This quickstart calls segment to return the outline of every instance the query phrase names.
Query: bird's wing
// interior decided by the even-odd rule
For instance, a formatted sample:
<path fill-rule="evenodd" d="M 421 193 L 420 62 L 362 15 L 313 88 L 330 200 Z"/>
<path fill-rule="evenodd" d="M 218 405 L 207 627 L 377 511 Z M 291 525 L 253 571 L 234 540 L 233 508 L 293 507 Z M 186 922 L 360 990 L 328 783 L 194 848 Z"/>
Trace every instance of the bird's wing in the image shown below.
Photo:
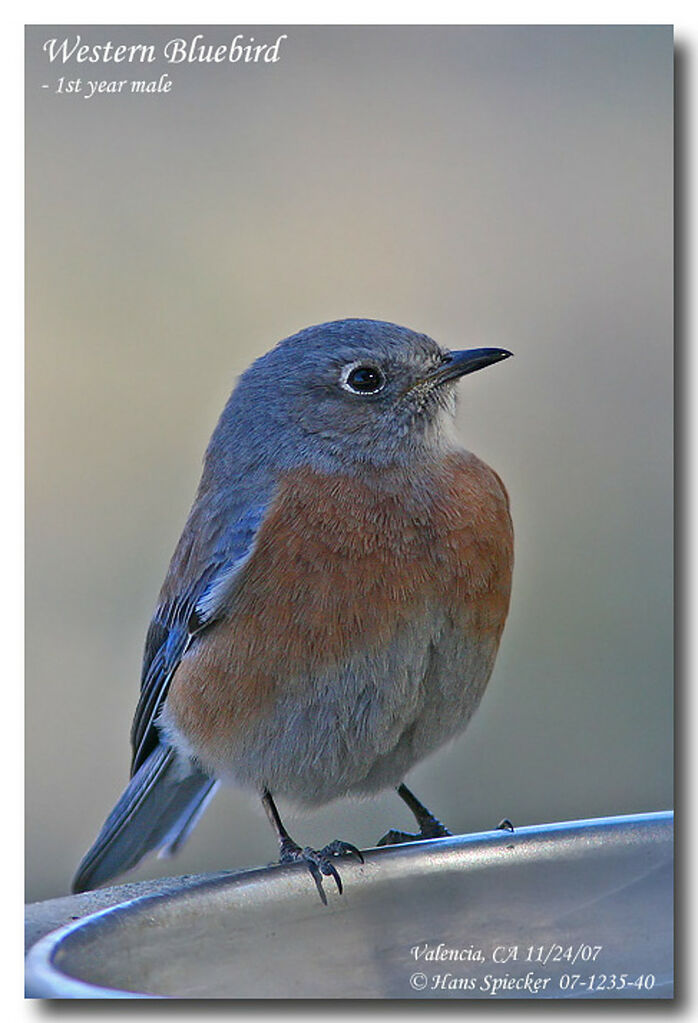
<path fill-rule="evenodd" d="M 131 730 L 132 757 L 131 776 L 135 774 L 160 741 L 156 722 L 174 673 L 184 654 L 202 631 L 219 618 L 239 578 L 241 570 L 252 554 L 258 532 L 266 511 L 265 504 L 251 507 L 221 533 L 203 568 L 192 572 L 184 571 L 182 582 L 172 587 L 157 608 L 149 627 L 146 639 L 141 679 L 141 691 Z"/>

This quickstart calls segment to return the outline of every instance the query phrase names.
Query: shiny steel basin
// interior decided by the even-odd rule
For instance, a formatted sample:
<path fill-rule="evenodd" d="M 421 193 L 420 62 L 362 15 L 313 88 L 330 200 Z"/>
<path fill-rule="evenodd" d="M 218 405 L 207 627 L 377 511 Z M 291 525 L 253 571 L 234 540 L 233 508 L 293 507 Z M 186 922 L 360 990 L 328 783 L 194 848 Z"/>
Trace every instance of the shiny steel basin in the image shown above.
<path fill-rule="evenodd" d="M 106 998 L 139 997 L 208 998 L 668 998 L 673 991 L 673 814 L 657 813 L 521 828 L 513 834 L 499 831 L 369 851 L 365 865 L 338 860 L 346 891 L 341 897 L 326 883 L 329 905 L 324 908 L 304 867 L 276 867 L 205 877 L 171 894 L 141 897 L 96 913 L 39 940 L 27 958 L 28 993 L 49 998 Z"/>

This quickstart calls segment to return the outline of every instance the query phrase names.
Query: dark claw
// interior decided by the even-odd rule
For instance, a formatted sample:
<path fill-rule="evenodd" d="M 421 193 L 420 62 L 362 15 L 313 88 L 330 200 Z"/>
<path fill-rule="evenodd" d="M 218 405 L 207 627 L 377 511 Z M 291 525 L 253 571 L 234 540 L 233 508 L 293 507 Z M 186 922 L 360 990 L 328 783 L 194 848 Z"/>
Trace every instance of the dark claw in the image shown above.
<path fill-rule="evenodd" d="M 328 860 L 321 860 L 321 871 L 327 876 L 332 876 L 334 879 L 340 896 L 343 892 L 343 888 L 340 876 L 334 865 Z"/>
<path fill-rule="evenodd" d="M 356 857 L 361 864 L 365 862 L 363 855 L 357 847 L 350 843 L 338 840 L 334 840 L 321 850 L 321 855 L 331 856 L 336 855 L 352 855 Z"/>
<path fill-rule="evenodd" d="M 319 851 L 308 847 L 301 849 L 289 836 L 281 840 L 280 851 L 280 863 L 294 863 L 301 862 L 306 865 L 312 876 L 323 904 L 327 906 L 327 898 L 323 885 L 323 876 L 330 876 L 334 879 L 339 895 L 343 894 L 343 885 L 339 872 L 331 861 L 331 857 L 342 855 L 355 855 L 363 864 L 364 858 L 360 851 L 352 844 L 336 840 L 330 843 Z"/>
<path fill-rule="evenodd" d="M 361 864 L 365 863 L 364 857 L 361 851 L 354 845 L 349 843 L 345 843 L 347 847 L 348 854 L 356 857 Z"/>
<path fill-rule="evenodd" d="M 324 889 L 320 870 L 316 862 L 307 856 L 303 856 L 303 859 L 307 866 L 314 880 L 319 895 L 324 905 L 327 905 L 327 898 Z M 312 852 L 312 850 L 307 850 L 308 852 Z"/>

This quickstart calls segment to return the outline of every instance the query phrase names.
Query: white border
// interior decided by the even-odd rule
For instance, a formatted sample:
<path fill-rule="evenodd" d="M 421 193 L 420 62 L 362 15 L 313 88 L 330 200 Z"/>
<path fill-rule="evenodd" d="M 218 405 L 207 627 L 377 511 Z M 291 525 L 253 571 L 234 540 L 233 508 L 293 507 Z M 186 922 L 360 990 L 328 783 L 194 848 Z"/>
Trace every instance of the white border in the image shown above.
<path fill-rule="evenodd" d="M 23 832 L 23 594 L 23 266 L 23 64 L 24 24 L 397 24 L 675 24 L 676 41 L 685 52 L 687 94 L 683 98 L 685 121 L 685 189 L 691 191 L 696 132 L 694 71 L 698 18 L 695 5 L 588 0 L 584 3 L 456 3 L 438 0 L 422 5 L 360 0 L 333 3 L 246 3 L 202 1 L 195 4 L 124 0 L 119 3 L 72 2 L 59 5 L 45 1 L 26 3 L 3 19 L 4 58 L 0 64 L 0 99 L 6 144 L 2 165 L 3 236 L 5 244 L 3 320 L 5 331 L 1 380 L 0 421 L 4 491 L 1 507 L 4 551 L 2 598 L 4 689 L 10 700 L 3 807 L 5 822 L 2 856 L 3 878 L 15 895 L 3 959 L 8 969 L 2 994 L 17 1012 L 34 1015 L 40 1005 L 21 1001 L 23 986 L 23 960 L 19 931 L 24 908 L 18 903 L 23 875 L 23 849 L 19 839 Z M 690 259 L 695 224 L 694 201 L 686 194 L 680 216 L 687 216 L 683 320 L 685 332 L 683 366 L 689 381 L 682 388 L 686 413 L 677 428 L 685 434 L 682 442 L 685 508 L 682 517 L 687 535 L 691 531 L 695 497 L 696 417 L 690 413 L 695 391 L 695 360 L 691 355 L 692 335 L 691 294 L 695 292 L 695 272 Z M 685 612 L 681 616 L 688 649 L 678 659 L 684 678 L 678 694 L 682 702 L 681 720 L 691 719 L 681 728 L 686 752 L 680 768 L 687 773 L 680 788 L 686 798 L 695 787 L 695 762 L 689 763 L 690 736 L 695 734 L 694 700 L 690 699 L 694 673 L 693 637 L 698 631 L 691 585 L 696 569 L 695 546 L 686 535 L 682 555 L 686 575 Z M 695 884 L 681 895 L 684 936 L 696 909 Z M 683 952 L 685 988 L 691 983 L 693 948 Z M 683 847 L 686 853 L 694 843 L 688 831 L 695 815 L 687 811 Z M 354 1012 L 336 1006 L 331 1013 L 338 1018 L 353 1016 Z M 682 1009 L 690 1011 L 692 998 L 684 997 Z M 594 1017 L 606 1016 L 606 1010 L 597 1005 Z M 689 884 L 688 870 L 681 872 L 684 886 Z M 476 1008 L 468 1006 L 468 1014 L 481 1015 Z M 141 1015 L 132 1002 L 128 1011 Z M 285 1011 L 270 1006 L 270 1014 Z M 191 1019 L 201 1013 L 193 1006 Z"/>

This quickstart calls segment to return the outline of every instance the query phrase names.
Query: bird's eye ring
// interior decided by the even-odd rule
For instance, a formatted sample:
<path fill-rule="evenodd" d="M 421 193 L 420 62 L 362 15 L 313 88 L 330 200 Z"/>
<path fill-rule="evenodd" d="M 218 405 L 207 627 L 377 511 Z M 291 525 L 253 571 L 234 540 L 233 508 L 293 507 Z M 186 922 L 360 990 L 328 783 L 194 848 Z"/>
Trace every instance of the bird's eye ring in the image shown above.
<path fill-rule="evenodd" d="M 355 363 L 346 367 L 342 373 L 340 382 L 343 388 L 355 394 L 367 395 L 379 392 L 385 385 L 384 375 L 378 367 L 369 363 Z"/>

